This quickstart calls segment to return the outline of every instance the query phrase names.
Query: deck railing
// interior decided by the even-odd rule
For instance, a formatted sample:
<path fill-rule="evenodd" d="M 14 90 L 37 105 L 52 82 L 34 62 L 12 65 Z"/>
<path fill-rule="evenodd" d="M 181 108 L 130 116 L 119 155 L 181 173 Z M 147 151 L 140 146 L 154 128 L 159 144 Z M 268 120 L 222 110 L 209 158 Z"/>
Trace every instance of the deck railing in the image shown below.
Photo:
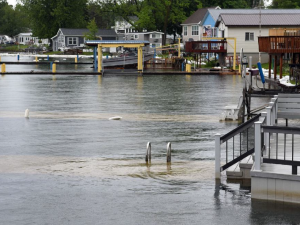
<path fill-rule="evenodd" d="M 255 137 L 255 170 L 261 170 L 261 165 L 262 149 L 259 144 L 261 135 L 259 134 L 263 134 L 265 143 L 265 150 L 262 162 L 265 163 L 275 164 L 288 165 L 292 166 L 292 174 L 297 174 L 297 166 L 300 166 L 300 157 L 294 157 L 297 152 L 299 155 L 299 146 L 295 146 L 295 135 L 300 135 L 300 127 L 289 127 L 277 126 L 278 101 L 278 97 L 276 95 L 270 103 L 270 106 L 266 108 L 267 110 L 267 119 L 265 123 L 256 122 Z M 280 137 L 284 137 L 280 139 Z"/>
<path fill-rule="evenodd" d="M 261 165 L 261 161 L 262 151 L 268 147 L 269 147 L 270 143 L 269 133 L 263 133 L 262 128 L 263 125 L 267 125 L 269 126 L 275 124 L 277 120 L 277 100 L 278 96 L 274 96 L 271 100 L 268 107 L 266 107 L 266 112 L 257 115 L 250 120 L 244 123 L 238 127 L 226 134 L 221 137 L 220 133 L 215 135 L 215 175 L 217 179 L 219 179 L 222 171 L 237 163 L 249 155 L 255 153 L 255 169 L 260 171 Z M 225 143 L 225 157 L 226 163 L 221 166 L 221 160 L 222 144 Z M 238 153 L 236 155 L 235 144 L 235 137 L 239 135 L 239 144 L 240 148 Z M 228 149 L 228 142 L 231 138 L 233 143 L 230 149 Z M 249 147 L 249 143 L 253 144 L 253 146 Z M 244 141 L 241 140 L 243 136 Z M 251 129 L 251 132 L 248 131 Z"/>
<path fill-rule="evenodd" d="M 260 52 L 273 53 L 300 53 L 300 36 L 269 36 L 267 37 L 258 37 L 259 49 Z"/>
<path fill-rule="evenodd" d="M 272 135 L 274 136 L 274 144 L 272 150 L 270 144 L 267 150 L 266 148 L 267 156 L 263 158 L 263 163 L 279 164 L 286 165 L 291 165 L 292 167 L 292 174 L 297 174 L 297 166 L 300 166 L 299 155 L 298 157 L 298 161 L 295 157 L 295 135 L 300 135 L 300 128 L 294 127 L 288 127 L 268 126 L 262 126 L 263 133 L 268 133 L 269 137 Z M 284 137 L 283 138 L 283 147 L 282 145 L 278 143 L 279 137 L 279 135 Z M 268 142 L 271 142 L 270 137 Z"/>
<path fill-rule="evenodd" d="M 259 114 L 228 133 L 222 136 L 219 134 L 215 134 L 215 170 L 216 178 L 220 178 L 220 173 L 243 159 L 248 156 L 254 153 L 254 145 L 253 147 L 254 139 L 254 134 L 253 130 L 255 122 L 259 120 L 261 115 Z M 225 164 L 221 166 L 221 151 L 225 156 Z"/>
<path fill-rule="evenodd" d="M 227 51 L 227 41 L 190 41 L 185 43 L 185 50 L 186 52 L 205 53 L 226 53 Z"/>

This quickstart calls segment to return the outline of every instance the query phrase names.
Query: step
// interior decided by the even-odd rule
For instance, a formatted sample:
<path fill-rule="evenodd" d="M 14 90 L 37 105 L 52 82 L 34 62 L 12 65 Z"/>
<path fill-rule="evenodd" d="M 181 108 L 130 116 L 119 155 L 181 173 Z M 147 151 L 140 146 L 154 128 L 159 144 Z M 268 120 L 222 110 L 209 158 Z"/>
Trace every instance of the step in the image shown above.
<path fill-rule="evenodd" d="M 236 164 L 235 164 L 227 169 L 226 172 L 227 178 L 242 178 L 243 176 L 243 172 L 240 170 L 239 165 L 237 162 Z"/>
<path fill-rule="evenodd" d="M 240 161 L 239 166 L 241 169 L 252 169 L 253 165 L 254 164 L 252 155 L 248 156 L 242 160 Z"/>

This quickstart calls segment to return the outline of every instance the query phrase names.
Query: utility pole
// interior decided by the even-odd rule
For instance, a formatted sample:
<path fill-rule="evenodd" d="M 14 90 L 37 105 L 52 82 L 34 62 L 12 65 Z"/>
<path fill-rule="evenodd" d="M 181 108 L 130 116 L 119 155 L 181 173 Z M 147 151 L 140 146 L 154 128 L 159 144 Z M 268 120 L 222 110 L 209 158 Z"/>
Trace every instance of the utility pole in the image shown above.
<path fill-rule="evenodd" d="M 259 38 L 261 35 L 261 1 L 263 0 L 259 0 Z M 261 54 L 259 50 L 259 62 L 261 62 Z"/>

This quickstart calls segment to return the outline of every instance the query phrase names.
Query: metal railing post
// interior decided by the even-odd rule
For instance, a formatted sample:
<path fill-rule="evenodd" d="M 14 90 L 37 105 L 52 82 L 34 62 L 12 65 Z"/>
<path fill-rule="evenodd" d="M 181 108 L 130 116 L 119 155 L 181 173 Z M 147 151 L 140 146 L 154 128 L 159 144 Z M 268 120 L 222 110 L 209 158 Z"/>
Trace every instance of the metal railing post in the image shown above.
<path fill-rule="evenodd" d="M 215 135 L 215 177 L 216 179 L 220 179 L 221 177 L 220 166 L 221 150 L 220 139 L 221 135 L 218 133 L 216 134 Z"/>
<path fill-rule="evenodd" d="M 265 132 L 267 133 L 262 134 L 264 135 L 264 140 L 265 150 L 267 150 L 269 146 L 269 133 Z M 263 112 L 262 111 L 261 116 L 265 118 L 264 122 L 266 125 L 267 117 L 267 112 Z"/>
<path fill-rule="evenodd" d="M 277 125 L 277 120 L 278 106 L 278 95 L 274 95 L 275 103 L 275 121 Z"/>
<path fill-rule="evenodd" d="M 276 112 L 274 111 L 276 111 L 275 107 L 276 109 L 275 102 L 269 102 L 269 106 L 271 107 L 271 112 L 272 114 L 271 119 L 272 117 L 271 122 L 272 127 L 275 123 L 275 116 Z"/>
<path fill-rule="evenodd" d="M 262 122 L 260 121 L 254 123 L 255 128 L 255 151 L 255 167 L 254 165 L 255 170 L 261 170 L 261 128 Z"/>
<path fill-rule="evenodd" d="M 267 125 L 270 126 L 271 126 L 271 116 L 272 118 L 271 111 L 272 107 L 268 106 L 267 108 L 266 106 L 267 114 Z"/>

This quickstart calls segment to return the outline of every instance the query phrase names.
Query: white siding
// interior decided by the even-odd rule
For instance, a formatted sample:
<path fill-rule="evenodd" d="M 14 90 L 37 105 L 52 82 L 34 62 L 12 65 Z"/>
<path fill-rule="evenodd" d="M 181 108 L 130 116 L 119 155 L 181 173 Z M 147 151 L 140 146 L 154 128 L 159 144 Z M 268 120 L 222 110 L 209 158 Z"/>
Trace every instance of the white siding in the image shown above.
<path fill-rule="evenodd" d="M 225 37 L 236 37 L 236 41 L 237 47 L 236 45 L 237 51 L 238 52 L 240 52 L 240 49 L 243 48 L 244 52 L 247 53 L 258 53 L 258 41 L 259 31 L 259 27 L 239 28 L 233 28 L 229 27 L 228 29 L 228 33 L 226 36 L 226 28 L 225 31 Z M 247 32 L 253 32 L 254 34 L 254 41 L 245 41 L 245 33 Z M 268 36 L 269 34 L 269 28 L 262 28 L 261 31 L 261 36 Z M 233 53 L 233 48 L 228 45 L 228 53 Z M 233 44 L 233 41 L 229 41 L 231 40 L 227 41 L 231 43 Z"/>
<path fill-rule="evenodd" d="M 188 42 L 191 37 L 194 41 L 199 41 L 202 35 L 202 30 L 201 26 L 198 25 L 198 30 L 199 32 L 197 36 L 196 35 L 192 35 L 192 26 L 195 26 L 193 25 L 182 25 L 184 26 L 182 27 L 187 26 L 187 36 L 184 36 L 183 34 L 183 30 L 182 32 L 183 42 L 184 44 L 187 40 Z"/>

